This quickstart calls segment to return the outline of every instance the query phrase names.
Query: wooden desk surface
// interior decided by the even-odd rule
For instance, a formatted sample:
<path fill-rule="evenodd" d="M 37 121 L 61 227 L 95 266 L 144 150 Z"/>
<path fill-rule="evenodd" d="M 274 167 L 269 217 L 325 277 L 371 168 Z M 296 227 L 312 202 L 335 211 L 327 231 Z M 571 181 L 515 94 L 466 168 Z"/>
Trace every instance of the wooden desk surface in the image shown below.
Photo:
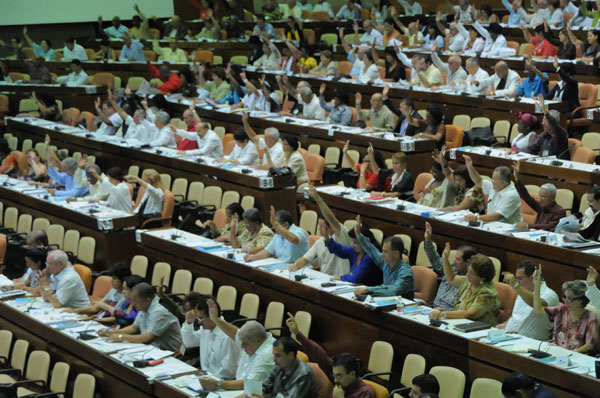
<path fill-rule="evenodd" d="M 245 195 L 255 196 L 255 205 L 264 215 L 268 214 L 271 204 L 277 209 L 285 209 L 296 215 L 295 200 L 296 180 L 273 177 L 274 188 L 261 188 L 258 177 L 243 174 L 201 163 L 196 163 L 176 158 L 171 158 L 158 154 L 98 141 L 88 138 L 75 136 L 10 119 L 8 123 L 8 129 L 21 139 L 31 138 L 35 141 L 43 141 L 46 134 L 50 135 L 53 144 L 61 148 L 67 148 L 72 152 L 77 151 L 96 156 L 97 162 L 103 169 L 117 165 L 125 170 L 132 164 L 138 165 L 141 170 L 148 168 L 154 169 L 161 173 L 169 173 L 173 179 L 180 177 L 187 178 L 189 182 L 202 181 L 206 186 L 217 185 L 221 187 L 223 191 L 232 190 L 239 192 L 241 197 Z"/>
<path fill-rule="evenodd" d="M 352 348 L 351 352 L 364 360 L 368 358 L 372 341 L 383 340 L 392 344 L 395 350 L 393 370 L 401 369 L 405 354 L 418 353 L 427 357 L 427 368 L 440 365 L 457 367 L 469 375 L 471 381 L 477 377 L 493 377 L 492 373 L 503 374 L 507 369 L 531 374 L 543 383 L 559 393 L 561 397 L 594 396 L 600 382 L 593 378 L 582 376 L 514 354 L 468 340 L 458 335 L 388 313 L 368 310 L 364 305 L 255 268 L 242 265 L 221 257 L 197 251 L 174 242 L 166 241 L 143 233 L 139 253 L 147 256 L 154 261 L 166 261 L 176 268 L 188 269 L 196 276 L 210 277 L 218 285 L 231 285 L 237 288 L 239 296 L 248 293 L 258 294 L 261 299 L 261 314 L 269 301 L 279 301 L 285 304 L 285 310 L 294 313 L 300 310 L 311 312 L 312 318 L 310 337 L 318 342 L 333 356 Z M 397 385 L 400 375 L 395 373 L 393 387 Z M 162 385 L 160 390 L 173 390 Z M 535 372 L 531 369 L 536 364 Z"/>
<path fill-rule="evenodd" d="M 63 225 L 65 230 L 76 229 L 81 233 L 81 237 L 88 236 L 92 237 L 96 240 L 95 257 L 93 267 L 96 270 L 108 269 L 118 262 L 124 262 L 129 263 L 135 244 L 135 229 L 140 221 L 136 214 L 128 217 L 113 219 L 113 229 L 107 230 L 99 229 L 98 221 L 96 217 L 78 212 L 50 202 L 43 200 L 0 186 L 0 199 L 4 204 L 5 208 L 12 206 L 18 209 L 19 213 L 30 214 L 35 218 L 47 218 L 52 223 Z"/>
<path fill-rule="evenodd" d="M 62 85 L 50 84 L 2 84 L 0 87 L 0 92 L 4 92 L 8 93 L 9 103 L 9 108 L 13 113 L 17 113 L 20 100 L 24 98 L 30 98 L 32 91 L 39 97 L 44 94 L 51 94 L 57 99 L 63 101 L 63 109 L 71 107 L 76 107 L 82 110 L 94 111 L 94 101 L 99 97 L 103 100 L 107 98 L 107 87 L 91 85 L 89 86 L 70 87 Z"/>

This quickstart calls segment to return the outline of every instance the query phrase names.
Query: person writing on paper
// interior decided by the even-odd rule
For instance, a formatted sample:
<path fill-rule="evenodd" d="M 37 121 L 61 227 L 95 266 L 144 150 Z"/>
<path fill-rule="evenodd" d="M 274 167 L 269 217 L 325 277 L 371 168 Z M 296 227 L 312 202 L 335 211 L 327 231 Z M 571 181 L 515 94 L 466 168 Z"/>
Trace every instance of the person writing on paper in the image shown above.
<path fill-rule="evenodd" d="M 334 384 L 333 393 L 332 398 L 375 398 L 374 388 L 363 382 L 359 375 L 361 374 L 359 361 L 350 354 L 343 353 L 333 358 L 320 346 L 314 341 L 310 339 L 301 332 L 294 316 L 288 312 L 288 318 L 286 321 L 286 325 L 290 331 L 292 337 L 296 339 L 302 346 L 302 350 L 308 357 L 309 362 L 316 363 L 325 376 Z"/>
<path fill-rule="evenodd" d="M 48 253 L 46 261 L 46 268 L 42 271 L 38 271 L 38 282 L 41 294 L 45 302 L 49 302 L 55 308 L 80 308 L 89 306 L 90 304 L 86 289 L 79 275 L 69 263 L 67 254 L 61 250 L 53 250 Z M 51 275 L 54 287 L 50 287 L 51 284 L 50 277 Z"/>
<path fill-rule="evenodd" d="M 536 218 L 533 224 L 528 224 L 523 222 L 519 222 L 514 226 L 517 228 L 526 228 L 553 231 L 561 219 L 567 215 L 565 209 L 556 202 L 556 187 L 550 183 L 543 184 L 540 188 L 538 193 L 539 201 L 537 201 L 530 195 L 525 186 L 520 180 L 519 176 L 520 168 L 520 161 L 513 162 L 513 172 L 515 183 L 515 187 L 521 198 L 526 203 L 537 213 Z"/>
<path fill-rule="evenodd" d="M 253 320 L 245 322 L 243 326 L 239 328 L 227 322 L 219 316 L 218 308 L 216 304 L 212 299 L 207 301 L 210 320 L 232 340 L 240 347 L 242 351 L 237 367 L 234 380 L 219 381 L 212 377 L 206 376 L 200 378 L 200 383 L 205 390 L 212 391 L 220 389 L 229 390 L 243 390 L 245 380 L 264 380 L 274 365 L 273 351 L 272 347 L 275 340 L 271 334 L 265 330 L 264 326 Z"/>
<path fill-rule="evenodd" d="M 272 226 L 276 233 L 275 237 L 271 241 L 264 249 L 255 254 L 245 254 L 244 261 L 249 262 L 274 257 L 284 262 L 290 262 L 295 261 L 301 256 L 308 251 L 310 246 L 308 236 L 305 231 L 294 224 L 292 215 L 286 210 L 280 210 L 276 212 L 273 206 L 271 206 L 270 213 L 270 221 Z"/>
<path fill-rule="evenodd" d="M 504 282 L 510 286 L 516 291 L 518 295 L 514 304 L 511 316 L 508 320 L 495 326 L 496 328 L 503 329 L 508 333 L 512 332 L 538 340 L 548 340 L 550 336 L 553 326 L 546 316 L 535 312 L 533 308 L 533 293 L 534 289 L 533 274 L 537 269 L 537 265 L 533 262 L 529 260 L 525 260 L 517 264 L 515 274 L 508 272 L 503 272 Z M 559 299 L 557 294 L 546 285 L 545 281 L 541 281 L 540 291 L 542 306 L 547 307 L 551 307 L 559 305 Z"/>
<path fill-rule="evenodd" d="M 242 248 L 243 251 L 248 254 L 255 254 L 261 251 L 270 243 L 274 236 L 273 231 L 263 223 L 263 217 L 261 212 L 256 207 L 243 211 L 242 217 L 245 228 L 241 234 L 230 234 L 230 243 L 233 248 Z"/>
<path fill-rule="evenodd" d="M 378 286 L 359 288 L 355 290 L 354 294 L 368 294 L 372 296 L 402 296 L 409 299 L 414 298 L 414 275 L 410 266 L 403 260 L 404 246 L 402 239 L 397 236 L 388 237 L 384 240 L 381 252 L 374 246 L 368 238 L 361 233 L 361 219 L 359 214 L 356 218 L 355 232 L 358 241 L 363 249 L 371 258 L 377 267 L 381 269 L 383 273 L 383 284 Z"/>
<path fill-rule="evenodd" d="M 554 323 L 552 342 L 561 347 L 581 353 L 586 353 L 598 347 L 599 329 L 597 317 L 594 312 L 585 308 L 590 301 L 586 296 L 587 287 L 586 282 L 579 280 L 568 281 L 563 283 L 562 288 L 564 295 L 564 303 L 556 306 L 543 306 L 541 297 L 542 279 L 542 267 L 540 264 L 534 274 L 534 285 L 533 306 L 536 313 L 546 315 L 550 321 Z"/>
<path fill-rule="evenodd" d="M 449 259 L 451 248 L 449 243 L 446 243 L 444 251 L 442 255 L 444 276 L 452 285 L 458 289 L 454 305 L 453 310 L 449 311 L 444 311 L 435 309 L 431 311 L 429 315 L 430 319 L 467 319 L 475 321 L 480 321 L 494 325 L 498 324 L 500 312 L 500 303 L 496 289 L 493 281 L 495 274 L 495 269 L 493 264 L 489 257 L 481 254 L 476 254 L 471 257 L 466 275 L 457 275 L 451 265 Z"/>
<path fill-rule="evenodd" d="M 452 212 L 455 211 L 468 210 L 476 214 L 481 213 L 485 207 L 484 197 L 480 187 L 475 186 L 465 166 L 460 166 L 454 170 L 450 168 L 448 162 L 445 157 L 446 147 L 444 146 L 441 151 L 434 150 L 434 159 L 441 165 L 443 173 L 447 180 L 455 189 L 456 194 L 453 205 L 443 207 L 439 210 Z"/>
<path fill-rule="evenodd" d="M 109 272 L 111 279 L 112 287 L 100 301 L 94 302 L 89 306 L 81 308 L 68 308 L 63 310 L 62 312 L 81 314 L 90 315 L 90 319 L 91 317 L 101 318 L 114 312 L 116 305 L 122 298 L 123 282 L 125 278 L 131 275 L 131 271 L 129 265 L 120 263 L 112 267 Z"/>
<path fill-rule="evenodd" d="M 100 336 L 106 337 L 110 341 L 123 341 L 133 343 L 151 344 L 163 350 L 177 351 L 181 348 L 182 342 L 181 334 L 178 319 L 159 303 L 159 298 L 152 286 L 147 283 L 141 283 L 134 286 L 131 292 L 131 300 L 136 309 L 139 311 L 133 324 L 121 329 L 98 332 Z"/>
<path fill-rule="evenodd" d="M 311 368 L 308 364 L 297 357 L 298 345 L 291 337 L 284 336 L 277 339 L 273 344 L 272 351 L 274 359 L 275 365 L 269 373 L 262 383 L 262 394 L 253 393 L 250 397 L 261 398 L 276 398 L 283 397 L 306 398 L 311 398 L 316 397 L 315 376 Z M 245 393 L 239 397 L 249 397 Z"/>
<path fill-rule="evenodd" d="M 215 322 L 210 319 L 209 313 L 208 300 L 212 300 L 215 304 L 217 308 L 217 316 L 222 319 L 220 307 L 213 296 L 203 295 L 198 302 L 195 307 L 185 313 L 185 321 L 181 328 L 182 341 L 186 348 L 195 347 L 199 347 L 201 369 L 220 380 L 234 380 L 238 364 L 241 354 L 241 348 L 218 327 Z M 198 329 L 194 331 L 194 326 L 197 321 L 200 325 Z"/>
<path fill-rule="evenodd" d="M 442 278 L 438 288 L 433 304 L 435 309 L 448 311 L 453 310 L 458 292 L 458 287 L 451 284 L 444 274 L 442 257 L 438 254 L 437 249 L 432 240 L 432 228 L 429 222 L 425 222 L 424 245 L 425 252 L 432 266 L 432 269 Z M 462 276 L 466 275 L 467 273 L 470 260 L 477 252 L 472 246 L 464 245 L 457 248 L 455 258 L 451 265 L 452 268 L 457 275 Z"/>
<path fill-rule="evenodd" d="M 598 277 L 598 271 L 592 266 L 587 267 L 587 274 L 586 283 L 587 287 L 585 295 L 589 299 L 591 304 L 595 307 L 596 311 L 600 311 L 600 290 L 596 285 L 596 281 Z"/>
<path fill-rule="evenodd" d="M 517 191 L 511 181 L 511 172 L 509 168 L 505 166 L 496 167 L 493 172 L 491 181 L 482 179 L 479 173 L 473 165 L 472 159 L 467 155 L 463 155 L 469 175 L 476 186 L 481 187 L 484 194 L 488 194 L 489 198 L 487 204 L 487 213 L 484 215 L 469 214 L 465 215 L 465 221 L 481 221 L 485 222 L 498 221 L 514 224 L 518 222 L 522 222 L 521 205 L 521 200 Z"/>

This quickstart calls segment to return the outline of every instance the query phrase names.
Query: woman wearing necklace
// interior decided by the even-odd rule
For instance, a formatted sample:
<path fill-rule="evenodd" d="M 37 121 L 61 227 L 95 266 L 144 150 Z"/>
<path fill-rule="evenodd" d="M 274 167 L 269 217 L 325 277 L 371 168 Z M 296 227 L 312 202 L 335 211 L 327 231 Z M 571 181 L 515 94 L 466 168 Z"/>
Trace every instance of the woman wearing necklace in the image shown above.
<path fill-rule="evenodd" d="M 598 322 L 595 313 L 585 308 L 590 301 L 585 295 L 587 288 L 586 283 L 581 280 L 568 281 L 563 283 L 562 287 L 564 294 L 564 303 L 558 306 L 552 307 L 546 307 L 542 306 L 540 295 L 541 284 L 542 266 L 540 265 L 538 269 L 534 274 L 534 292 L 533 303 L 534 311 L 539 314 L 545 314 L 554 324 L 554 328 L 552 340 L 553 343 L 566 349 L 574 350 L 580 353 L 586 353 L 596 348 L 598 344 Z"/>

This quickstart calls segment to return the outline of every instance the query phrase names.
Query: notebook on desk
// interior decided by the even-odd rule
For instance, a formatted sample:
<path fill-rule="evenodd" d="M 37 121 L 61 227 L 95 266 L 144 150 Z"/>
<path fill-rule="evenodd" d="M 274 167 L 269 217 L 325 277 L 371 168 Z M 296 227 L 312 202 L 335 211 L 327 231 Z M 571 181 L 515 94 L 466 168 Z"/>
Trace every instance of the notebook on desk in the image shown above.
<path fill-rule="evenodd" d="M 467 333 L 491 328 L 491 325 L 484 322 L 478 321 L 474 321 L 472 322 L 464 323 L 462 324 L 454 325 L 454 329 L 464 333 Z"/>

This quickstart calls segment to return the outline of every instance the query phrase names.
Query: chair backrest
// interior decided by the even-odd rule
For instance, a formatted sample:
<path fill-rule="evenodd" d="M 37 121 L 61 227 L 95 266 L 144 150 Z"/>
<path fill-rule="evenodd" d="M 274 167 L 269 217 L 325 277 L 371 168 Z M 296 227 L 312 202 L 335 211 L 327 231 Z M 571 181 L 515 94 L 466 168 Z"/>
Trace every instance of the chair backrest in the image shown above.
<path fill-rule="evenodd" d="M 213 217 L 213 221 L 218 229 L 222 229 L 227 223 L 227 217 L 225 208 L 221 208 L 216 210 Z"/>
<path fill-rule="evenodd" d="M 80 110 L 74 107 L 71 107 L 64 110 L 63 110 L 62 114 L 63 122 L 64 122 L 71 126 L 75 126 L 75 124 L 79 121 L 80 117 Z"/>
<path fill-rule="evenodd" d="M 87 374 L 79 374 L 75 380 L 72 398 L 93 398 L 95 391 L 95 379 L 93 375 Z"/>
<path fill-rule="evenodd" d="M 237 290 L 234 286 L 224 285 L 219 287 L 216 298 L 217 303 L 219 304 L 222 310 L 235 310 L 237 297 Z"/>
<path fill-rule="evenodd" d="M 527 55 L 532 55 L 535 48 L 535 46 L 531 43 L 521 43 L 520 46 L 519 50 L 518 55 L 522 56 Z"/>
<path fill-rule="evenodd" d="M 308 176 L 310 181 L 315 182 L 320 182 L 323 176 L 325 165 L 325 158 L 317 154 L 311 154 L 309 153 L 306 157 L 306 167 Z"/>
<path fill-rule="evenodd" d="M 284 311 L 285 308 L 283 303 L 273 301 L 268 304 L 266 311 L 264 326 L 266 329 L 273 328 L 281 327 L 283 323 Z M 279 337 L 282 333 L 278 330 L 272 330 L 271 333 L 275 336 Z"/>
<path fill-rule="evenodd" d="M 502 136 L 501 142 L 507 142 L 509 138 L 510 128 L 510 122 L 506 120 L 500 120 L 495 122 L 493 130 L 493 136 L 497 138 L 501 138 Z"/>
<path fill-rule="evenodd" d="M 93 286 L 92 294 L 90 297 L 91 301 L 99 301 L 106 296 L 112 287 L 112 277 L 105 275 L 99 275 L 95 280 Z"/>
<path fill-rule="evenodd" d="M 196 49 L 195 52 L 195 62 L 204 63 L 209 62 L 212 66 L 213 62 L 213 58 L 214 54 L 213 51 L 209 50 L 202 50 Z"/>
<path fill-rule="evenodd" d="M 175 197 L 179 200 L 185 200 L 186 198 L 188 186 L 188 180 L 185 178 L 176 178 L 173 182 L 171 189 L 172 192 L 174 196 Z"/>
<path fill-rule="evenodd" d="M 593 164 L 595 160 L 596 154 L 592 149 L 582 146 L 578 148 L 577 148 L 572 158 L 573 161 L 578 162 L 590 164 Z"/>
<path fill-rule="evenodd" d="M 486 117 L 476 117 L 471 120 L 470 129 L 482 127 L 486 127 L 491 125 L 490 119 Z"/>
<path fill-rule="evenodd" d="M 424 357 L 418 354 L 407 354 L 404 361 L 401 377 L 400 381 L 402 385 L 407 387 L 411 385 L 413 378 L 420 375 L 425 373 L 426 365 L 426 361 Z"/>
<path fill-rule="evenodd" d="M 406 251 L 408 256 L 410 256 L 412 243 L 412 239 L 409 235 L 405 234 L 395 234 L 394 236 L 400 237 L 402 240 Z"/>
<path fill-rule="evenodd" d="M 25 369 L 25 365 L 27 356 L 27 352 L 29 347 L 29 342 L 25 340 L 20 339 L 15 342 L 12 352 L 10 360 L 10 364 L 12 368 L 18 369 L 23 373 Z"/>
<path fill-rule="evenodd" d="M 73 267 L 80 277 L 85 287 L 87 293 L 89 294 L 91 288 L 92 282 L 92 273 L 91 268 L 83 264 L 73 264 Z"/>
<path fill-rule="evenodd" d="M 503 398 L 504 396 L 502 392 L 502 384 L 500 381 L 488 378 L 478 378 L 473 381 L 471 387 L 470 394 L 470 398 L 478 398 L 482 397 L 489 398 Z"/>
<path fill-rule="evenodd" d="M 166 188 L 164 189 L 171 189 L 171 185 L 172 177 L 168 174 L 164 173 L 160 173 L 160 177 L 162 185 Z"/>
<path fill-rule="evenodd" d="M 370 231 L 373 235 L 375 239 L 379 244 L 380 246 L 383 242 L 383 231 L 379 229 L 374 228 L 370 228 Z"/>
<path fill-rule="evenodd" d="M 430 369 L 430 373 L 436 377 L 440 386 L 439 398 L 463 398 L 466 379 L 464 373 L 458 369 L 452 367 L 442 366 L 435 366 Z"/>
<path fill-rule="evenodd" d="M 49 388 L 50 392 L 65 392 L 66 390 L 69 373 L 70 369 L 70 365 L 64 362 L 56 362 L 53 368 Z"/>
<path fill-rule="evenodd" d="M 16 232 L 18 233 L 25 234 L 31 232 L 32 222 L 33 224 L 33 219 L 31 214 L 21 214 L 18 219 L 18 222 Z"/>
<path fill-rule="evenodd" d="M 338 147 L 331 146 L 326 148 L 324 159 L 325 163 L 325 167 L 329 167 L 334 168 L 339 164 L 340 154 L 341 152 L 339 147 Z"/>
<path fill-rule="evenodd" d="M 206 295 L 212 295 L 214 286 L 213 282 L 211 279 L 203 277 L 199 277 L 195 280 L 192 291 L 193 290 L 195 292 Z"/>
<path fill-rule="evenodd" d="M 255 198 L 254 197 L 249 195 L 244 195 L 246 196 L 243 196 L 240 203 L 241 205 L 244 210 L 247 210 L 254 207 L 255 202 Z"/>
<path fill-rule="evenodd" d="M 224 209 L 228 206 L 233 203 L 239 203 L 240 199 L 240 194 L 236 191 L 227 191 L 223 193 L 220 205 L 220 208 Z"/>
<path fill-rule="evenodd" d="M 432 269 L 422 266 L 411 266 L 414 276 L 415 298 L 419 298 L 429 304 L 432 304 L 436 294 L 438 285 L 437 274 Z"/>
<path fill-rule="evenodd" d="M 90 131 L 95 131 L 96 127 L 94 123 L 94 114 L 90 112 L 86 111 L 82 111 L 80 114 L 78 123 L 79 122 L 84 121 L 86 126 L 86 129 Z"/>
<path fill-rule="evenodd" d="M 154 264 L 151 281 L 152 286 L 158 286 L 162 277 L 163 279 L 163 285 L 168 289 L 170 285 L 171 267 L 169 263 L 163 262 L 158 262 Z"/>
<path fill-rule="evenodd" d="M 332 19 L 327 11 L 318 11 L 316 12 L 309 12 L 308 17 L 308 19 L 322 21 L 328 21 Z M 337 34 L 336 36 L 335 34 L 336 38 L 337 40 Z"/>
<path fill-rule="evenodd" d="M 347 153 L 348 157 L 352 159 L 354 163 L 358 163 L 360 158 L 360 153 L 356 150 L 348 150 Z M 342 156 L 342 162 L 341 167 L 350 167 L 350 164 L 347 158 L 347 156 Z"/>
<path fill-rule="evenodd" d="M 63 247 L 65 231 L 63 226 L 59 224 L 52 224 L 47 228 L 46 233 L 47 231 L 48 241 L 49 245 L 56 245 L 60 249 L 64 248 Z"/>
<path fill-rule="evenodd" d="M 579 85 L 579 99 L 581 107 L 592 107 L 596 105 L 596 103 L 598 92 L 598 87 L 594 84 L 584 83 Z"/>
<path fill-rule="evenodd" d="M 413 190 L 415 199 L 418 200 L 423 196 L 423 192 L 428 182 L 433 178 L 432 174 L 427 172 L 423 172 L 423 173 L 418 174 L 414 184 Z"/>
<path fill-rule="evenodd" d="M 312 317 L 310 313 L 305 311 L 297 311 L 295 315 L 294 316 L 298 325 L 300 331 L 304 336 L 308 337 L 310 333 L 311 325 L 312 321 Z"/>
<path fill-rule="evenodd" d="M 317 398 L 327 398 L 332 397 L 333 385 L 327 376 L 319 366 L 317 363 L 312 362 L 308 362 L 308 365 L 311 369 L 315 377 L 315 390 Z M 300 351 L 297 353 L 301 353 Z"/>
<path fill-rule="evenodd" d="M 318 215 L 315 211 L 311 210 L 306 210 L 301 213 L 299 224 L 299 227 L 306 231 L 310 235 L 317 235 Z"/>
<path fill-rule="evenodd" d="M 175 272 L 173 279 L 173 283 L 171 287 L 171 293 L 176 294 L 180 294 L 185 295 L 189 293 L 191 289 L 193 277 L 191 271 L 184 269 L 180 269 Z"/>
<path fill-rule="evenodd" d="M 18 222 L 18 209 L 14 207 L 8 207 L 5 211 L 3 221 L 3 227 L 13 229 L 11 230 L 16 231 Z"/>
<path fill-rule="evenodd" d="M 47 382 L 50 365 L 50 356 L 48 352 L 39 350 L 31 351 L 27 364 L 27 368 L 25 374 L 25 378 L 29 380 L 41 380 Z"/>
<path fill-rule="evenodd" d="M 0 330 L 0 357 L 3 357 L 8 358 L 10 355 L 10 351 L 12 344 L 13 336 L 13 332 L 12 332 L 8 330 Z"/>
<path fill-rule="evenodd" d="M 350 75 L 352 68 L 353 64 L 348 61 L 344 61 L 346 60 L 338 62 L 338 73 L 341 75 Z"/>
<path fill-rule="evenodd" d="M 164 190 L 163 193 L 164 195 L 162 213 L 162 217 L 167 219 L 162 221 L 162 227 L 170 226 L 174 208 L 174 203 L 175 201 L 174 196 L 170 190 Z"/>
<path fill-rule="evenodd" d="M 8 113 L 9 111 L 9 100 L 7 95 L 1 94 L 0 97 L 0 113 Z"/>
<path fill-rule="evenodd" d="M 367 379 L 363 379 L 363 383 L 364 382 L 373 388 L 375 394 L 375 398 L 388 398 L 389 394 L 388 389 L 380 384 L 373 381 Z"/>
<path fill-rule="evenodd" d="M 78 251 L 77 256 L 78 260 L 90 265 L 94 264 L 96 242 L 94 238 L 90 237 L 84 237 L 79 240 Z"/>
<path fill-rule="evenodd" d="M 582 147 L 582 144 L 580 140 L 573 138 L 568 138 L 568 142 L 570 154 L 570 158 L 573 159 L 574 155 L 576 152 L 578 148 Z"/>
<path fill-rule="evenodd" d="M 415 261 L 415 265 L 419 265 L 427 267 L 431 267 L 432 266 L 430 261 L 426 254 L 424 247 L 424 240 L 419 243 Z M 432 242 L 434 246 L 437 251 L 437 246 L 435 242 Z"/>
<path fill-rule="evenodd" d="M 506 42 L 506 46 L 515 50 L 515 55 L 518 53 L 520 45 L 519 43 L 515 41 L 510 41 L 510 40 Z"/>
<path fill-rule="evenodd" d="M 40 230 L 47 231 L 50 225 L 50 221 L 46 218 L 36 218 L 33 222 L 31 229 L 32 230 Z"/>
<path fill-rule="evenodd" d="M 463 114 L 459 114 L 461 115 L 455 115 L 452 121 L 452 125 L 455 125 L 461 127 L 464 131 L 468 131 L 470 130 L 471 122 L 471 118 L 469 115 Z"/>
<path fill-rule="evenodd" d="M 393 347 L 390 343 L 383 341 L 375 341 L 372 345 L 369 357 L 367 368 L 368 372 L 391 372 L 394 353 Z M 389 375 L 381 375 L 380 378 L 384 380 L 389 380 Z"/>
<path fill-rule="evenodd" d="M 147 274 L 148 266 L 148 258 L 143 255 L 136 255 L 131 259 L 130 267 L 131 273 L 137 275 L 141 276 L 145 278 Z"/>
<path fill-rule="evenodd" d="M 204 188 L 204 192 L 202 198 L 201 205 L 213 205 L 217 208 L 221 207 L 222 192 L 222 188 L 218 186 L 209 186 Z"/>
<path fill-rule="evenodd" d="M 448 148 L 458 148 L 462 146 L 464 132 L 462 128 L 458 126 L 454 125 L 446 125 L 445 128 L 446 134 L 445 143 Z"/>
<path fill-rule="evenodd" d="M 596 132 L 588 132 L 582 135 L 581 142 L 583 146 L 590 149 L 594 151 L 596 155 L 600 154 L 600 133 Z"/>
<path fill-rule="evenodd" d="M 194 200 L 201 204 L 202 202 L 204 191 L 204 187 L 205 189 L 204 183 L 197 181 L 195 181 L 190 183 L 188 192 L 187 196 L 187 200 Z"/>
<path fill-rule="evenodd" d="M 516 298 L 516 291 L 510 286 L 504 283 L 500 282 L 495 282 L 494 284 L 496 288 L 501 306 L 500 315 L 500 321 L 501 323 L 507 320 L 511 316 L 514 305 Z"/>
<path fill-rule="evenodd" d="M 574 199 L 574 195 L 573 191 L 569 189 L 559 188 L 557 189 L 556 198 L 556 202 L 561 206 L 567 211 L 571 211 L 573 209 Z"/>
<path fill-rule="evenodd" d="M 259 296 L 253 293 L 245 293 L 242 297 L 239 310 L 239 315 L 245 318 L 257 318 L 258 314 L 260 302 Z"/>
<path fill-rule="evenodd" d="M 111 89 L 114 87 L 114 76 L 112 73 L 106 72 L 99 72 L 94 75 L 92 79 L 92 83 L 95 85 L 104 85 Z"/>

